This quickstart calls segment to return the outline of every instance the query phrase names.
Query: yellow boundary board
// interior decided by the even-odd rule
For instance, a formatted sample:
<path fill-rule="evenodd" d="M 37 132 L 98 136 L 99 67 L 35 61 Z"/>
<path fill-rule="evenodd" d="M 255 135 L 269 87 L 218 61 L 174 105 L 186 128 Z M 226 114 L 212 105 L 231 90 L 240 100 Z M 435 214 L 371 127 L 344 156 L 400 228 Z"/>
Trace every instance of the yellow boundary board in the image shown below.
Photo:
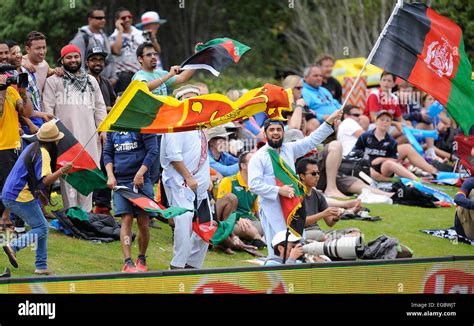
<path fill-rule="evenodd" d="M 285 266 L 229 268 L 153 272 L 137 274 L 125 274 L 121 273 L 65 276 L 57 277 L 0 279 L 0 293 L 66 293 L 91 294 L 104 293 L 119 294 L 142 293 L 172 294 L 183 293 L 323 293 L 362 293 L 366 294 L 383 293 L 400 293 L 404 294 L 423 293 L 474 293 L 474 256 L 465 256 L 461 257 L 448 257 L 413 259 L 384 260 L 352 262 L 339 262 Z"/>

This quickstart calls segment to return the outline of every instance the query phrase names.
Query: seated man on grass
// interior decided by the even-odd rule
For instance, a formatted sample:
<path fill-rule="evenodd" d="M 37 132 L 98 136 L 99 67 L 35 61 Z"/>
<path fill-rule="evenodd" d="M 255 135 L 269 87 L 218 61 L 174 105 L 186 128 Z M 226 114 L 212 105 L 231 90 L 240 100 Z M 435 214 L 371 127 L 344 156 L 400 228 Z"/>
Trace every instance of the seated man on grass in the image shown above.
<path fill-rule="evenodd" d="M 309 190 L 304 199 L 304 205 L 306 212 L 306 222 L 305 231 L 307 240 L 324 241 L 333 237 L 338 238 L 344 236 L 358 236 L 362 233 L 356 228 L 349 228 L 334 230 L 322 231 L 318 224 L 319 220 L 324 219 L 327 226 L 332 227 L 338 222 L 345 209 L 342 207 L 349 208 L 355 208 L 360 207 L 360 201 L 356 200 L 348 201 L 339 201 L 340 205 L 336 204 L 340 207 L 329 207 L 325 197 L 315 188 L 319 179 L 319 170 L 317 161 L 309 158 L 305 158 L 298 161 L 296 167 L 296 171 L 301 181 Z"/>

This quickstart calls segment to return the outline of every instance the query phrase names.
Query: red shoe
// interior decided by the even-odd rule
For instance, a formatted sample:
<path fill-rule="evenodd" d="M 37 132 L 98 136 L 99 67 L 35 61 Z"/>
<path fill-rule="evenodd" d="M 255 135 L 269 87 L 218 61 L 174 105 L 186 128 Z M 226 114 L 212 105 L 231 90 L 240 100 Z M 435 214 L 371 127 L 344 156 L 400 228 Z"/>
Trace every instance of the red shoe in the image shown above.
<path fill-rule="evenodd" d="M 106 207 L 104 207 L 96 206 L 94 210 L 94 213 L 97 214 L 101 214 L 110 215 L 110 208 Z"/>
<path fill-rule="evenodd" d="M 130 263 L 125 263 L 123 267 L 122 272 L 127 273 L 134 273 L 138 272 L 137 267 L 132 263 L 134 262 L 128 262 Z"/>
<path fill-rule="evenodd" d="M 143 260 L 139 258 L 137 258 L 136 261 L 136 266 L 137 272 L 147 272 L 148 270 L 147 263 L 146 265 L 146 260 Z"/>

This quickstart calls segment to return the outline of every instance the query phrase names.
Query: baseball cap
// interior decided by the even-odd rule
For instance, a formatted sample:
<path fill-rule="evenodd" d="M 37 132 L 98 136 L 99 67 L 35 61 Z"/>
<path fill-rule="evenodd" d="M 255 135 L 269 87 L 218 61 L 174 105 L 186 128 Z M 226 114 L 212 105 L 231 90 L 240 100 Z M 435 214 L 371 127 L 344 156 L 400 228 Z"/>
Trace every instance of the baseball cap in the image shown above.
<path fill-rule="evenodd" d="M 272 240 L 272 247 L 274 248 L 279 244 L 283 243 L 285 241 L 286 237 L 286 230 L 284 230 L 275 234 L 275 235 Z M 295 236 L 291 231 L 290 233 L 289 231 L 288 242 L 296 242 L 300 240 L 302 238 Z"/>
<path fill-rule="evenodd" d="M 108 53 L 104 52 L 101 47 L 94 47 L 90 49 L 89 49 L 87 53 L 87 59 L 86 57 L 87 61 L 91 56 L 96 55 L 100 55 L 104 57 L 105 59 L 108 55 Z"/>
<path fill-rule="evenodd" d="M 376 119 L 377 119 L 382 116 L 384 115 L 389 116 L 392 120 L 393 118 L 393 117 L 392 113 L 386 110 L 383 110 L 379 111 L 376 115 Z"/>

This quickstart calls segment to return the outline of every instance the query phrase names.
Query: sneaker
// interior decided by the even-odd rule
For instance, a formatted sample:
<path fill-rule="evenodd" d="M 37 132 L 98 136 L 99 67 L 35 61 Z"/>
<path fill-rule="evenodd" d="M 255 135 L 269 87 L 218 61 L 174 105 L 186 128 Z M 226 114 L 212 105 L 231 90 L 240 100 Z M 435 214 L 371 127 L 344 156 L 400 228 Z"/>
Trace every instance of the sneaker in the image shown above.
<path fill-rule="evenodd" d="M 258 250 L 263 250 L 266 245 L 262 240 L 258 239 L 255 239 L 250 242 L 251 245 L 257 247 Z"/>
<path fill-rule="evenodd" d="M 159 225 L 155 219 L 151 218 L 150 217 L 149 226 L 150 228 L 161 229 L 162 229 L 160 225 Z"/>
<path fill-rule="evenodd" d="M 136 268 L 138 272 L 147 272 L 148 270 L 147 264 L 146 262 L 146 258 L 142 258 L 140 257 L 136 259 Z"/>
<path fill-rule="evenodd" d="M 35 269 L 34 274 L 39 275 L 44 275 L 48 276 L 49 275 L 53 275 L 53 271 L 52 273 L 49 269 Z"/>
<path fill-rule="evenodd" d="M 134 273 L 138 272 L 137 268 L 134 263 L 130 261 L 130 262 L 125 263 L 123 267 L 122 272 L 127 273 Z"/>
<path fill-rule="evenodd" d="M 10 245 L 6 245 L 2 247 L 4 248 L 3 249 L 7 255 L 12 266 L 16 268 L 18 268 L 18 261 L 17 263 L 16 255 L 14 251 L 11 247 Z"/>

